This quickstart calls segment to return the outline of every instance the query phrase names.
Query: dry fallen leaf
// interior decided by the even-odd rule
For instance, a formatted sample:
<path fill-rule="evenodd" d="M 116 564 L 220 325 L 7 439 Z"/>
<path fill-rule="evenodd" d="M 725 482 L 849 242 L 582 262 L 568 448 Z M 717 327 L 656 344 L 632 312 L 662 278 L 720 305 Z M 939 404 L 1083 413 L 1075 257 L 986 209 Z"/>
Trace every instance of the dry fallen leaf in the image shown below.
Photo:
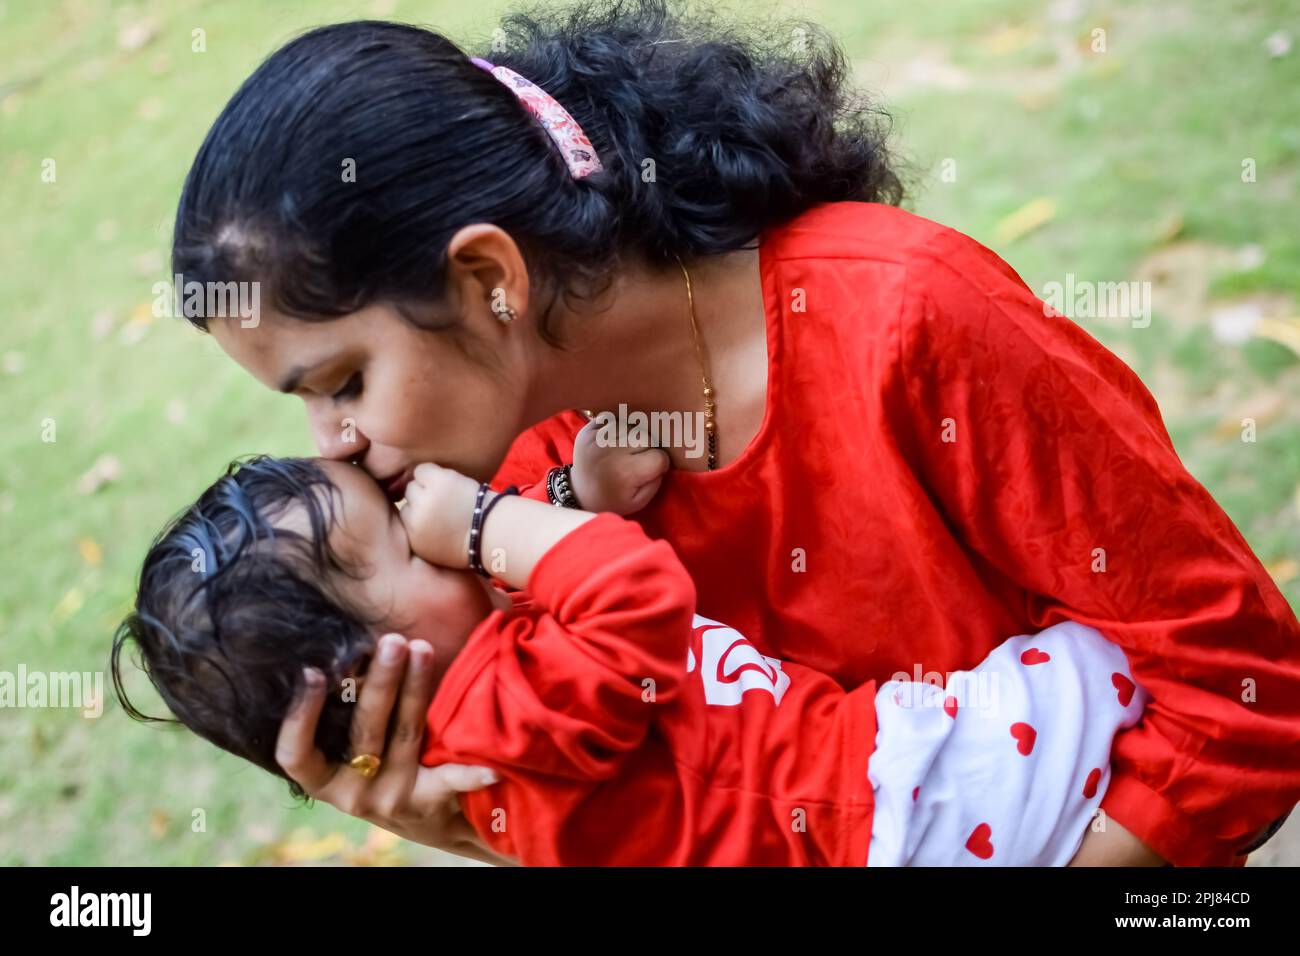
<path fill-rule="evenodd" d="M 79 551 L 83 560 L 90 565 L 97 566 L 102 563 L 102 550 L 98 544 L 92 538 L 82 538 L 79 543 Z"/>
<path fill-rule="evenodd" d="M 1020 91 L 1017 95 L 1017 100 L 1021 106 L 1030 111 L 1039 111 L 1055 104 L 1059 98 L 1057 89 L 1036 89 Z"/>
<path fill-rule="evenodd" d="M 147 19 L 142 19 L 126 25 L 118 32 L 117 43 L 119 49 L 128 53 L 134 52 L 142 48 L 154 39 L 157 32 L 157 27 L 153 22 Z"/>
<path fill-rule="evenodd" d="M 288 840 L 273 848 L 273 855 L 277 862 L 287 864 L 318 861 L 341 854 L 348 848 L 348 842 L 342 834 L 336 833 L 328 834 L 318 839 L 312 839 L 310 831 L 296 831 Z"/>
<path fill-rule="evenodd" d="M 164 261 L 162 253 L 157 248 L 138 254 L 133 260 L 133 270 L 137 276 L 150 276 L 160 274 L 164 265 Z"/>
<path fill-rule="evenodd" d="M 115 319 L 111 311 L 107 309 L 101 309 L 92 316 L 91 323 L 91 332 L 93 339 L 102 340 L 113 330 Z"/>
<path fill-rule="evenodd" d="M 1300 318 L 1279 319 L 1261 318 L 1256 324 L 1254 330 L 1256 336 L 1274 341 L 1288 348 L 1300 357 Z"/>
<path fill-rule="evenodd" d="M 1266 566 L 1266 570 L 1276 584 L 1282 585 L 1294 579 L 1300 572 L 1300 564 L 1291 559 L 1283 559 Z"/>
<path fill-rule="evenodd" d="M 120 336 L 121 341 L 128 346 L 137 344 L 141 340 L 155 320 L 152 303 L 142 303 L 136 305 L 132 310 L 129 319 L 122 328 Z"/>
<path fill-rule="evenodd" d="M 1024 25 L 1001 27 L 986 35 L 979 40 L 979 45 L 991 54 L 998 56 L 1005 55 L 1021 50 L 1037 41 L 1040 35 L 1034 28 Z"/>
<path fill-rule="evenodd" d="M 1240 439 L 1243 427 L 1242 422 L 1246 417 L 1253 420 L 1257 428 L 1270 424 L 1283 416 L 1288 404 L 1285 394 L 1278 390 L 1274 390 L 1247 397 L 1234 403 L 1234 410 L 1223 417 L 1217 424 L 1214 431 L 1215 437 L 1220 440 Z"/>
<path fill-rule="evenodd" d="M 1178 237 L 1184 229 L 1184 218 L 1181 212 L 1176 211 L 1163 218 L 1157 225 L 1153 234 L 1153 241 L 1157 243 L 1167 243 Z"/>
<path fill-rule="evenodd" d="M 76 613 L 84 605 L 84 597 L 79 589 L 73 588 L 66 592 L 54 608 L 52 616 L 56 623 L 60 623 L 68 619 Z"/>
<path fill-rule="evenodd" d="M 381 828 L 372 826 L 363 845 L 354 851 L 345 851 L 344 857 L 349 864 L 356 866 L 393 866 L 403 864 L 403 859 L 399 848 L 402 841 L 394 834 Z"/>
<path fill-rule="evenodd" d="M 1027 234 L 1053 220 L 1057 210 L 1056 201 L 1048 197 L 1040 197 L 1024 205 L 998 222 L 993 231 L 995 240 L 1001 243 L 1009 243 Z"/>
<path fill-rule="evenodd" d="M 121 463 L 115 456 L 106 454 L 97 459 L 90 469 L 79 479 L 78 489 L 82 495 L 92 494 L 101 487 L 119 478 L 122 472 Z"/>
<path fill-rule="evenodd" d="M 161 840 L 166 836 L 170 821 L 169 817 L 162 809 L 154 809 L 150 815 L 148 826 L 151 837 L 156 840 Z"/>

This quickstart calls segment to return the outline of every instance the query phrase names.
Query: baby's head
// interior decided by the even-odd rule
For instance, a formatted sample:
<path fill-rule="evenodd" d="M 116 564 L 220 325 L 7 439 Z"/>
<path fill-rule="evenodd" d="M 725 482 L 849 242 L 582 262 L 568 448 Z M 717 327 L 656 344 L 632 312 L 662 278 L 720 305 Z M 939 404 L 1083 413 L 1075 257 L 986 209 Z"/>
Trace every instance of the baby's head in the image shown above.
<path fill-rule="evenodd" d="M 433 646 L 435 675 L 441 675 L 474 629 L 502 600 L 483 579 L 469 572 L 432 566 L 413 554 L 400 515 L 375 482 L 357 466 L 328 460 L 257 457 L 237 463 L 164 529 L 148 552 L 141 573 L 135 609 L 121 625 L 113 643 L 111 667 L 118 698 L 132 718 L 151 721 L 127 699 L 120 670 L 121 651 L 133 639 L 143 655 L 142 666 L 178 722 L 219 746 L 288 780 L 274 759 L 278 730 L 308 666 L 323 672 L 329 690 L 318 727 L 316 744 L 330 761 L 347 759 L 354 697 L 381 635 L 392 631 Z M 290 789 L 300 797 L 303 791 L 290 780 Z"/>

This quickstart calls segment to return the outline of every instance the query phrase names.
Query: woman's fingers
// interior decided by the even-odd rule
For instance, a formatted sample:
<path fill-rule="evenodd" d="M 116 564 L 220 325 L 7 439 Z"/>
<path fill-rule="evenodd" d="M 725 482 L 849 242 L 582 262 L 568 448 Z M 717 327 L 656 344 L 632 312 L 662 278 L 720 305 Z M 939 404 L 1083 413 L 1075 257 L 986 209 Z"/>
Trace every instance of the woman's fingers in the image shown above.
<path fill-rule="evenodd" d="M 394 703 L 403 680 L 407 654 L 407 642 L 398 634 L 387 634 L 380 639 L 376 653 L 367 672 L 365 683 L 360 693 L 351 724 L 350 743 L 353 756 L 364 754 L 383 755 Z"/>
<path fill-rule="evenodd" d="M 498 774 L 490 768 L 472 765 L 443 764 L 432 767 L 421 767 L 417 774 L 413 794 L 413 802 L 416 808 L 430 808 L 451 803 L 459 814 L 459 805 L 455 798 L 455 793 L 476 791 L 500 781 Z"/>
<path fill-rule="evenodd" d="M 282 723 L 277 739 L 275 757 L 280 767 L 310 795 L 315 796 L 326 787 L 334 776 L 335 770 L 315 746 L 315 735 L 325 696 L 324 680 L 315 669 L 306 669 L 304 673 L 304 685 Z"/>
<path fill-rule="evenodd" d="M 419 763 L 428 707 L 434 692 L 433 648 L 423 641 L 408 643 L 397 634 L 382 637 L 353 715 L 351 741 L 354 754 L 383 754 L 380 773 L 370 781 L 346 766 L 328 763 L 315 745 L 315 736 L 326 693 L 325 681 L 313 671 L 304 672 L 304 687 L 283 721 L 277 740 L 276 761 L 311 796 L 329 803 L 346 813 L 366 819 L 410 839 L 487 862 L 510 863 L 489 851 L 463 816 L 456 794 L 494 784 L 498 778 L 490 768 L 452 764 L 428 768 Z M 397 718 L 391 740 L 386 741 L 388 722 L 396 707 Z"/>
<path fill-rule="evenodd" d="M 385 764 L 392 767 L 408 763 L 413 771 L 418 767 L 427 719 L 428 709 L 433 697 L 434 687 L 434 650 L 426 641 L 416 640 L 408 644 L 408 658 L 405 676 L 398 700 L 397 721 L 384 758 Z"/>

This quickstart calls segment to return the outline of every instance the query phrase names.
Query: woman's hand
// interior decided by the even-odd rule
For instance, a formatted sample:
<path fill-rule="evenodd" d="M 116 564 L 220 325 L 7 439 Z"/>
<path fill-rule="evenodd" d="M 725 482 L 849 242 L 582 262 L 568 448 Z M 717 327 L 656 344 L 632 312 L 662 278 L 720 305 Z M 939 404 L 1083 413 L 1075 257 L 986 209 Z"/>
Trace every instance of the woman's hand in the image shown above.
<path fill-rule="evenodd" d="M 353 754 L 380 754 L 383 759 L 378 775 L 368 780 L 345 764 L 329 764 L 313 743 L 326 689 L 321 674 L 308 670 L 303 674 L 308 685 L 284 719 L 277 741 L 276 762 L 312 797 L 409 840 L 481 861 L 507 866 L 514 862 L 494 854 L 483 844 L 461 812 L 456 794 L 488 787 L 498 779 L 489 768 L 449 764 L 430 768 L 419 763 L 427 709 L 433 695 L 433 648 L 424 641 L 408 642 L 392 633 L 382 638 L 359 695 L 351 727 L 351 747 Z M 396 703 L 396 719 L 391 736 L 386 733 Z"/>

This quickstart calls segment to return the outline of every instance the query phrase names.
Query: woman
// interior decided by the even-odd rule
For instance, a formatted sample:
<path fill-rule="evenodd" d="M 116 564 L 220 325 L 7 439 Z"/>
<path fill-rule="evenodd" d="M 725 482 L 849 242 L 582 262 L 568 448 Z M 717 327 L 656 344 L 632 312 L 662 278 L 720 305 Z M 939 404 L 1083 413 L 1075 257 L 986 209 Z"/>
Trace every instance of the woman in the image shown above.
<path fill-rule="evenodd" d="M 357 462 L 398 498 L 414 464 L 428 460 L 572 503 L 601 490 L 562 485 L 582 416 L 572 409 L 695 413 L 711 439 L 635 455 L 647 530 L 673 542 L 697 582 L 701 614 L 730 623 L 772 654 L 826 670 L 847 686 L 900 673 L 926 679 L 975 665 L 1003 638 L 1073 618 L 1121 645 L 1152 698 L 1144 722 L 1116 738 L 1105 831 L 1088 834 L 1074 863 L 1240 865 L 1242 849 L 1300 798 L 1300 625 L 1234 526 L 1177 459 L 1152 398 L 1130 370 L 1079 328 L 1045 309 L 1006 264 L 969 238 L 893 207 L 901 195 L 874 113 L 852 98 L 840 53 L 814 30 L 783 34 L 758 24 L 761 41 L 646 1 L 507 20 L 486 60 L 475 61 L 434 33 L 394 24 L 352 23 L 316 30 L 278 50 L 240 89 L 211 129 L 188 177 L 177 216 L 173 269 L 188 281 L 259 281 L 267 293 L 258 323 L 198 318 L 230 356 L 266 385 L 303 398 L 320 453 Z M 417 766 L 430 669 L 428 645 L 393 639 L 371 668 L 352 728 L 356 755 L 383 755 L 377 777 L 326 764 L 312 745 L 321 692 L 307 692 L 282 730 L 280 763 L 310 794 L 412 839 L 486 859 L 458 812 L 455 793 L 491 782 L 481 768 Z"/>

